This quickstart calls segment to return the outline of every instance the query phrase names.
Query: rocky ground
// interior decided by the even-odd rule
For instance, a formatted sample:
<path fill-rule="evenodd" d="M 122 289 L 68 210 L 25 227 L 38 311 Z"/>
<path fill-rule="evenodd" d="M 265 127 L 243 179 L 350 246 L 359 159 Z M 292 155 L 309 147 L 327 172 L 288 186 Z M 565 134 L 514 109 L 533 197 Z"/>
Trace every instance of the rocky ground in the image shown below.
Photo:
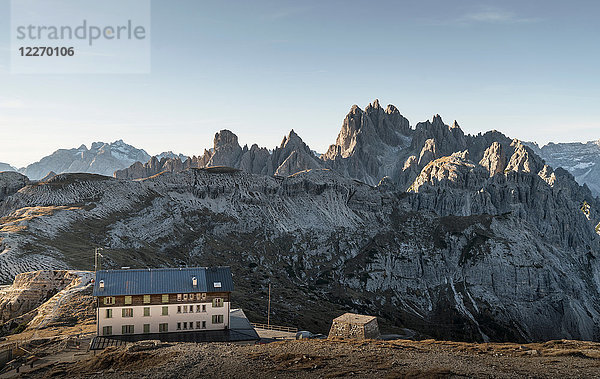
<path fill-rule="evenodd" d="M 108 378 L 190 378 L 194 377 L 245 378 L 263 377 L 292 378 L 317 377 L 321 378 L 346 377 L 386 377 L 390 378 L 413 377 L 441 378 L 454 377 L 476 377 L 495 378 L 518 377 L 597 377 L 600 372 L 600 343 L 562 340 L 531 344 L 464 343 L 427 340 L 418 342 L 403 340 L 392 341 L 298 340 L 258 345 L 208 344 L 197 344 L 185 343 L 168 345 L 151 350 L 137 351 L 131 347 L 110 348 L 96 355 L 79 356 L 73 360 L 49 364 L 40 363 L 32 372 L 21 373 L 21 377 L 95 377 L 100 376 Z"/>

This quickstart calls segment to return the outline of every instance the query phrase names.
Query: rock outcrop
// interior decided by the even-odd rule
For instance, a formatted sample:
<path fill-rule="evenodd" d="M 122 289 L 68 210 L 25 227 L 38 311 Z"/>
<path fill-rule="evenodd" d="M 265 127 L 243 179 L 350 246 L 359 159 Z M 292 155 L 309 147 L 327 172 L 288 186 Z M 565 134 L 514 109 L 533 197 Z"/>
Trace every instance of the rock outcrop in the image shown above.
<path fill-rule="evenodd" d="M 65 316 L 61 311 L 61 307 L 69 306 L 69 301 L 87 289 L 91 289 L 93 272 L 58 270 L 54 271 L 36 271 L 17 274 L 12 285 L 0 290 L 0 333 L 7 333 L 20 326 L 26 326 L 32 328 L 41 328 L 46 327 L 57 321 L 61 316 Z M 89 296 L 89 304 L 84 308 L 92 308 L 91 296 Z M 67 316 L 72 318 L 75 314 Z"/>

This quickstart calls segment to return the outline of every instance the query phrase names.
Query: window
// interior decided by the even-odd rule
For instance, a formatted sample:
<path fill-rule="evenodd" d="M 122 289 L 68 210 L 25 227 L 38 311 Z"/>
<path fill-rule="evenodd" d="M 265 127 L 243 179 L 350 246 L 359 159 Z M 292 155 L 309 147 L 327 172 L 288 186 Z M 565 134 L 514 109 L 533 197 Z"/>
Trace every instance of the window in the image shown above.
<path fill-rule="evenodd" d="M 169 295 L 167 294 L 163 294 L 162 297 L 162 303 L 168 303 L 169 301 Z"/>
<path fill-rule="evenodd" d="M 205 300 L 206 300 L 206 293 L 202 293 L 202 298 L 200 299 Z"/>
<path fill-rule="evenodd" d="M 202 329 L 206 329 L 206 321 L 202 321 Z"/>
<path fill-rule="evenodd" d="M 104 318 L 112 318 L 113 314 L 113 310 L 111 309 L 106 309 L 106 317 Z"/>
<path fill-rule="evenodd" d="M 202 312 L 206 312 L 206 306 L 204 303 L 202 306 Z"/>
<path fill-rule="evenodd" d="M 177 322 L 177 330 L 181 330 L 181 322 Z"/>
<path fill-rule="evenodd" d="M 104 336 L 108 336 L 112 335 L 112 326 L 104 326 L 102 332 L 102 333 Z"/>
<path fill-rule="evenodd" d="M 188 294 L 183 294 L 183 300 L 186 301 L 188 300 Z"/>
<path fill-rule="evenodd" d="M 177 313 L 181 313 L 182 306 L 181 308 L 181 306 L 177 306 Z"/>
<path fill-rule="evenodd" d="M 132 303 L 132 296 L 125 296 L 124 304 L 127 305 L 131 305 Z"/>
<path fill-rule="evenodd" d="M 160 323 L 159 326 L 159 332 L 168 332 L 168 323 Z"/>
<path fill-rule="evenodd" d="M 150 308 L 148 307 L 144 307 L 143 309 L 143 313 L 144 317 L 149 317 L 150 315 Z"/>
<path fill-rule="evenodd" d="M 187 322 L 183 322 L 183 329 L 186 330 L 187 328 Z"/>
<path fill-rule="evenodd" d="M 107 305 L 113 305 L 115 303 L 115 299 L 116 298 L 108 296 L 110 297 L 104 297 L 104 304 Z"/>
<path fill-rule="evenodd" d="M 168 316 L 169 312 L 168 314 L 168 308 L 167 306 L 163 306 L 162 309 L 162 315 L 164 316 Z"/>
<path fill-rule="evenodd" d="M 201 327 L 201 321 L 197 321 L 196 324 L 196 329 L 200 329 Z"/>
<path fill-rule="evenodd" d="M 123 308 L 122 311 L 122 317 L 133 317 L 133 308 Z"/>
<path fill-rule="evenodd" d="M 177 301 L 182 301 L 182 295 L 181 294 L 177 294 Z"/>
<path fill-rule="evenodd" d="M 213 298 L 212 306 L 215 307 L 223 307 L 223 298 L 215 298 L 214 300 Z"/>
<path fill-rule="evenodd" d="M 134 325 L 122 325 L 122 334 L 134 334 Z"/>
<path fill-rule="evenodd" d="M 189 294 L 189 298 L 191 302 L 192 301 L 194 300 L 194 294 L 192 293 L 193 294 Z"/>
<path fill-rule="evenodd" d="M 188 307 L 189 306 L 185 305 L 183 307 L 183 313 L 188 313 Z"/>
<path fill-rule="evenodd" d="M 201 293 L 197 293 L 196 296 L 196 300 L 200 301 L 201 300 L 201 296 L 202 294 Z"/>
<path fill-rule="evenodd" d="M 201 305 L 197 305 L 196 307 L 196 311 L 197 313 L 201 312 Z"/>
<path fill-rule="evenodd" d="M 143 298 L 143 303 L 145 304 L 149 304 L 151 302 L 151 298 L 150 295 L 144 295 Z"/>
<path fill-rule="evenodd" d="M 150 324 L 143 324 L 143 333 L 150 333 Z"/>
<path fill-rule="evenodd" d="M 219 324 L 223 323 L 223 315 L 213 315 L 212 318 L 212 323 L 215 324 Z"/>

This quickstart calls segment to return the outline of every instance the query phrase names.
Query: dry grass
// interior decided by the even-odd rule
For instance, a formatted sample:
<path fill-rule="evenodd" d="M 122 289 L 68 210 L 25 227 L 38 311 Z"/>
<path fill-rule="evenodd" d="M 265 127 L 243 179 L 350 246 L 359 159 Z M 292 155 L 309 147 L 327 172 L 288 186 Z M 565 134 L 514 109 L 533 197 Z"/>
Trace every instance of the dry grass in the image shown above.
<path fill-rule="evenodd" d="M 26 207 L 18 209 L 8 216 L 0 218 L 0 232 L 14 233 L 26 230 L 26 226 L 25 223 L 39 217 L 50 216 L 54 215 L 56 212 L 64 210 L 77 210 L 82 209 L 81 207 L 67 206 L 36 206 L 34 207 Z"/>

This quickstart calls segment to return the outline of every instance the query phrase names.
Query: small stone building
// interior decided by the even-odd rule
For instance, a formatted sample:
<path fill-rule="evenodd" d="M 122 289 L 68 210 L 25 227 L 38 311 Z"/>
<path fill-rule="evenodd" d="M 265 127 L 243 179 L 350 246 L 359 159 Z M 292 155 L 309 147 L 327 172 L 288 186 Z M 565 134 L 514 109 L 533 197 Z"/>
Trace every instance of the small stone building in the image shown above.
<path fill-rule="evenodd" d="M 377 322 L 377 318 L 373 316 L 362 315 L 350 313 L 346 313 L 334 319 L 328 337 L 333 338 L 337 337 L 340 338 L 363 339 L 372 339 L 376 338 L 380 335 Z"/>

